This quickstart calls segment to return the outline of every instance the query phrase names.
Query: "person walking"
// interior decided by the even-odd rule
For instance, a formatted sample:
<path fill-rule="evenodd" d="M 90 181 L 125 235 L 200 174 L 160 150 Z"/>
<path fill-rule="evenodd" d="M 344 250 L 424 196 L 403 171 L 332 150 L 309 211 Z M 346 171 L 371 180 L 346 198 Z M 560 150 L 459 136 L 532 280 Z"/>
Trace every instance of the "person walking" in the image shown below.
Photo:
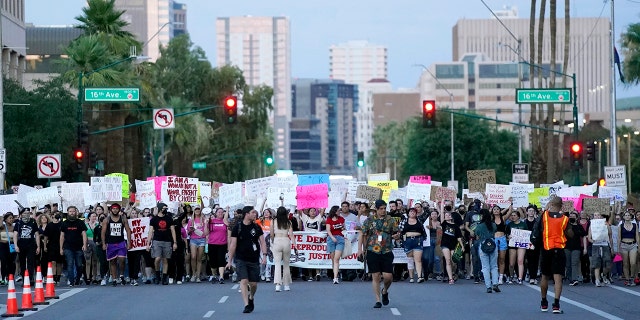
<path fill-rule="evenodd" d="M 131 231 L 125 215 L 120 213 L 121 206 L 116 203 L 111 205 L 109 215 L 102 223 L 102 233 L 101 238 L 103 241 L 103 248 L 106 252 L 106 258 L 109 263 L 111 278 L 111 285 L 115 287 L 118 283 L 125 284 L 124 274 L 125 262 L 127 255 L 127 250 L 130 249 L 130 243 L 125 237 L 125 231 L 128 238 L 131 238 Z M 118 269 L 121 275 L 118 278 Z"/>
<path fill-rule="evenodd" d="M 159 284 L 161 279 L 163 285 L 168 285 L 168 259 L 170 259 L 174 250 L 177 250 L 177 240 L 175 230 L 175 226 L 171 217 L 167 213 L 167 205 L 163 203 L 159 203 L 157 206 L 158 210 L 157 214 L 151 218 L 148 239 L 147 250 L 151 252 L 151 256 L 155 259 L 154 262 L 155 271 L 156 275 L 154 280 L 155 284 Z M 160 276 L 161 262 L 162 264 L 162 279 Z"/>
<path fill-rule="evenodd" d="M 282 206 L 277 209 L 276 218 L 271 224 L 270 234 L 271 248 L 274 258 L 274 263 L 275 267 L 274 274 L 275 291 L 280 292 L 283 286 L 285 291 L 290 291 L 291 277 L 289 266 L 292 242 L 295 248 L 295 239 L 293 233 L 292 224 L 288 217 L 288 210 Z"/>
<path fill-rule="evenodd" d="M 341 209 L 337 206 L 333 206 L 330 210 L 326 223 L 327 231 L 327 251 L 329 254 L 332 262 L 333 280 L 333 284 L 339 284 L 339 265 L 342 253 L 345 247 L 345 239 L 342 231 L 345 230 L 345 219 L 337 212 Z"/>
<path fill-rule="evenodd" d="M 487 293 L 497 292 L 501 292 L 498 285 L 499 280 L 498 263 L 498 251 L 494 236 L 497 229 L 493 216 L 489 210 L 484 208 L 479 210 L 478 214 L 481 214 L 481 222 L 475 226 L 474 234 L 479 245 L 478 253 L 481 264 L 481 270 L 483 275 Z"/>
<path fill-rule="evenodd" d="M 558 314 L 564 313 L 560 307 L 560 299 L 562 291 L 562 281 L 566 266 L 565 250 L 567 239 L 574 236 L 573 230 L 569 222 L 569 218 L 561 213 L 562 205 L 562 199 L 556 196 L 552 196 L 547 205 L 547 209 L 537 220 L 531 235 L 531 242 L 536 246 L 541 246 L 541 258 L 540 263 L 541 275 L 540 287 L 541 297 L 540 310 L 544 312 L 548 311 L 548 305 L 547 294 L 549 278 L 553 277 L 555 298 L 552 307 L 553 313 Z"/>
<path fill-rule="evenodd" d="M 376 301 L 373 308 L 379 308 L 390 303 L 389 296 L 389 289 L 393 280 L 393 240 L 399 238 L 398 221 L 387 214 L 386 210 L 387 204 L 384 200 L 379 199 L 375 201 L 376 214 L 367 219 L 362 226 L 362 231 L 359 237 L 358 257 L 362 257 L 364 251 L 366 254 L 366 262 L 371 279 Z M 384 281 L 382 291 L 380 288 L 380 280 Z"/>
<path fill-rule="evenodd" d="M 236 224 L 232 230 L 229 245 L 229 259 L 226 268 L 231 269 L 235 257 L 236 273 L 239 280 L 242 298 L 245 305 L 243 313 L 251 313 L 254 309 L 254 301 L 257 290 L 257 284 L 260 279 L 260 262 L 266 265 L 267 253 L 267 248 L 262 228 L 255 223 L 259 212 L 251 206 L 245 206 L 242 211 L 244 215 L 243 219 Z"/>
<path fill-rule="evenodd" d="M 24 270 L 28 270 L 29 274 L 34 276 L 36 257 L 40 252 L 40 234 L 35 220 L 31 216 L 31 212 L 26 208 L 21 208 L 20 213 L 20 219 L 15 223 L 14 230 L 13 242 L 18 255 L 21 274 L 24 278 Z"/>
<path fill-rule="evenodd" d="M 86 226 L 84 222 L 78 218 L 78 209 L 74 206 L 69 206 L 67 210 L 67 219 L 61 223 L 59 243 L 60 243 L 60 254 L 65 256 L 67 267 L 67 278 L 69 281 L 69 286 L 72 287 L 80 284 L 80 278 L 83 273 L 83 265 L 84 251 L 86 250 L 87 244 Z"/>

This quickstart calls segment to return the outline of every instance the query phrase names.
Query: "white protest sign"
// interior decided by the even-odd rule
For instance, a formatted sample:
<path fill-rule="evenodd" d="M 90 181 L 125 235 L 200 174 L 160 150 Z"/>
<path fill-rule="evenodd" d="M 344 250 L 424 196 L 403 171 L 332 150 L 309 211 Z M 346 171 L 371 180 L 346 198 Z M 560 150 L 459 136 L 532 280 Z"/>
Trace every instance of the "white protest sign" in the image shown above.
<path fill-rule="evenodd" d="M 154 181 L 142 181 L 135 179 L 136 191 L 136 198 L 139 203 L 138 206 L 140 208 L 152 208 L 156 206 L 156 199 L 155 186 Z"/>
<path fill-rule="evenodd" d="M 493 184 L 487 183 L 486 186 L 486 190 L 485 194 L 487 198 L 486 200 L 486 204 L 493 204 L 497 205 L 501 207 L 506 207 L 510 205 L 511 189 L 512 189 L 510 185 Z"/>
<path fill-rule="evenodd" d="M 80 211 L 84 210 L 85 206 L 84 200 L 85 198 L 84 194 L 89 192 L 90 185 L 86 182 L 77 182 L 75 183 L 66 183 L 61 185 L 61 189 L 62 205 L 65 211 L 71 206 L 77 207 Z M 88 204 L 93 206 L 93 203 Z"/>
<path fill-rule="evenodd" d="M 408 203 L 407 198 L 407 187 L 402 187 L 404 188 L 393 189 L 390 191 L 389 198 L 390 200 L 394 200 L 401 199 L 405 205 L 406 204 Z"/>
<path fill-rule="evenodd" d="M 389 181 L 390 179 L 390 173 L 376 173 L 374 174 L 369 174 L 367 180 L 370 181 Z"/>
<path fill-rule="evenodd" d="M 20 184 L 18 189 L 17 196 L 17 200 L 20 204 L 21 206 L 25 207 L 29 207 L 28 202 L 28 194 L 29 194 L 38 190 L 37 189 L 26 185 Z"/>
<path fill-rule="evenodd" d="M 344 195 L 348 192 L 349 188 L 349 182 L 354 181 L 354 179 L 342 178 L 337 178 L 330 176 L 330 190 L 332 191 L 336 191 Z"/>
<path fill-rule="evenodd" d="M 4 215 L 5 213 L 10 212 L 17 216 L 18 212 L 18 206 L 16 202 L 17 198 L 17 194 L 10 194 L 6 195 L 0 195 L 0 214 Z"/>
<path fill-rule="evenodd" d="M 350 181 L 348 185 L 347 201 L 352 202 L 356 201 L 356 197 L 358 186 L 364 185 L 368 184 L 364 181 Z"/>
<path fill-rule="evenodd" d="M 242 190 L 242 182 L 237 182 L 232 184 L 227 184 L 220 186 L 219 191 L 219 199 L 220 207 L 224 208 L 229 207 L 233 207 L 239 205 L 243 203 Z"/>
<path fill-rule="evenodd" d="M 290 266 L 303 268 L 322 269 L 332 269 L 332 264 L 330 256 L 327 252 L 326 238 L 327 236 L 326 232 L 293 232 L 296 239 L 296 248 L 298 252 L 297 258 L 292 250 L 291 262 Z M 363 269 L 364 265 L 357 260 L 358 237 L 351 237 L 347 236 L 345 239 L 353 238 L 349 245 L 344 246 L 346 251 L 349 246 L 351 249 L 351 254 L 344 258 L 340 258 L 340 269 Z"/>
<path fill-rule="evenodd" d="M 513 202 L 513 208 L 523 207 L 527 207 L 529 204 L 528 197 L 529 193 L 534 191 L 534 184 L 525 184 L 510 182 L 511 190 L 511 195 Z"/>
<path fill-rule="evenodd" d="M 340 193 L 340 191 L 335 191 L 331 190 L 333 191 L 329 191 L 328 206 L 329 208 L 333 206 L 341 206 L 341 201 L 342 203 L 344 193 Z"/>
<path fill-rule="evenodd" d="M 599 241 L 603 241 L 608 240 L 608 228 L 607 228 L 605 219 L 591 219 L 590 222 L 590 226 L 591 230 L 592 238 L 594 242 Z"/>
<path fill-rule="evenodd" d="M 30 192 L 27 196 L 27 203 L 29 207 L 41 207 L 47 204 L 59 203 L 60 199 L 58 192 L 58 187 L 48 187 L 46 188 L 40 189 Z"/>
<path fill-rule="evenodd" d="M 275 186 L 277 182 L 276 178 L 273 175 L 268 177 L 248 180 L 245 181 L 245 191 L 244 195 L 245 199 L 245 202 L 254 202 L 257 198 L 261 197 L 265 197 L 267 192 L 268 188 Z"/>
<path fill-rule="evenodd" d="M 296 192 L 295 188 L 282 188 L 272 187 L 267 189 L 266 203 L 265 208 L 269 208 L 276 209 L 281 206 L 287 207 L 296 205 Z"/>
<path fill-rule="evenodd" d="M 198 182 L 198 178 L 186 177 L 182 177 L 168 176 L 167 179 L 167 192 L 168 198 L 170 202 L 176 202 L 183 203 L 194 204 L 198 203 L 197 194 Z"/>
<path fill-rule="evenodd" d="M 611 200 L 612 201 L 624 201 L 625 198 L 622 187 L 621 187 L 600 186 L 599 189 L 598 194 L 598 198 L 607 198 Z"/>
<path fill-rule="evenodd" d="M 202 200 L 202 204 L 206 207 L 210 205 L 210 202 L 212 194 L 212 183 L 208 181 L 198 181 L 198 188 L 200 196 Z"/>
<path fill-rule="evenodd" d="M 276 176 L 276 178 L 275 187 L 284 188 L 291 188 L 295 189 L 295 188 L 298 184 L 298 176 L 295 174 L 291 175 L 281 176 Z"/>
<path fill-rule="evenodd" d="M 430 245 L 430 231 L 429 227 L 430 223 L 430 219 L 428 217 L 423 224 L 424 229 L 426 233 L 426 237 L 422 244 L 423 247 L 429 247 Z"/>
<path fill-rule="evenodd" d="M 131 247 L 130 251 L 146 250 L 146 246 L 148 238 L 150 219 L 149 217 L 145 217 L 141 218 L 136 218 L 128 220 L 128 223 L 131 230 Z"/>
<path fill-rule="evenodd" d="M 409 183 L 406 188 L 407 188 L 406 197 L 407 199 L 420 200 L 428 200 L 430 199 L 431 191 L 431 184 L 421 184 Z"/>
<path fill-rule="evenodd" d="M 86 193 L 84 202 L 88 204 L 111 201 L 114 202 L 118 202 L 122 201 L 122 178 L 119 176 L 105 176 L 103 177 L 91 177 L 91 185 L 88 193 Z"/>
<path fill-rule="evenodd" d="M 512 247 L 529 249 L 533 249 L 532 243 L 531 245 L 530 240 L 531 231 L 527 230 L 511 229 L 511 233 L 508 246 Z"/>

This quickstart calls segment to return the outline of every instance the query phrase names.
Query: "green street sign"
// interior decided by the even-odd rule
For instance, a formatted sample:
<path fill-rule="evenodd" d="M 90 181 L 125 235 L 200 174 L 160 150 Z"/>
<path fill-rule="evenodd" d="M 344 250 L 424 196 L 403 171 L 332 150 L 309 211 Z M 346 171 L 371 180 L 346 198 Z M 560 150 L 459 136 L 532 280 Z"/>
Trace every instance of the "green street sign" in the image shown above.
<path fill-rule="evenodd" d="M 139 101 L 139 88 L 84 88 L 84 100 L 87 102 L 135 102 Z"/>
<path fill-rule="evenodd" d="M 573 104 L 572 96 L 572 89 L 568 88 L 555 88 L 533 89 L 526 89 L 516 88 L 516 103 L 519 104 L 545 103 L 568 104 Z"/>
<path fill-rule="evenodd" d="M 193 162 L 192 165 L 193 169 L 206 169 L 206 162 Z"/>

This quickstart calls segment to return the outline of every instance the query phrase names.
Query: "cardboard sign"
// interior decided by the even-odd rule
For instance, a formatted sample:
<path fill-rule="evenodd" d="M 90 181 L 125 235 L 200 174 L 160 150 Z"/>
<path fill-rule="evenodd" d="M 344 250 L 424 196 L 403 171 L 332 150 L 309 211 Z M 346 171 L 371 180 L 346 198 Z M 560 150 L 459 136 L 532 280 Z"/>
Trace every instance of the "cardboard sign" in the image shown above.
<path fill-rule="evenodd" d="M 369 181 L 368 184 L 370 186 L 379 188 L 383 191 L 382 198 L 384 200 L 388 202 L 389 201 L 389 197 L 390 191 L 394 189 L 398 189 L 398 182 L 397 180 L 394 180 L 390 181 Z"/>
<path fill-rule="evenodd" d="M 572 212 L 574 208 L 574 201 L 571 200 L 567 200 L 562 202 L 562 212 Z"/>
<path fill-rule="evenodd" d="M 582 208 L 584 212 L 588 214 L 593 215 L 593 213 L 597 212 L 604 215 L 610 215 L 610 203 L 609 199 L 599 198 L 583 198 L 583 204 Z"/>
<path fill-rule="evenodd" d="M 495 169 L 489 169 L 487 170 L 467 170 L 467 176 L 469 188 L 469 192 L 473 193 L 476 192 L 484 192 L 486 187 L 487 183 L 495 184 L 496 180 Z"/>
<path fill-rule="evenodd" d="M 357 187 L 356 198 L 359 198 L 368 200 L 370 204 L 374 203 L 376 200 L 381 199 L 383 191 L 379 188 L 365 185 L 361 185 Z"/>

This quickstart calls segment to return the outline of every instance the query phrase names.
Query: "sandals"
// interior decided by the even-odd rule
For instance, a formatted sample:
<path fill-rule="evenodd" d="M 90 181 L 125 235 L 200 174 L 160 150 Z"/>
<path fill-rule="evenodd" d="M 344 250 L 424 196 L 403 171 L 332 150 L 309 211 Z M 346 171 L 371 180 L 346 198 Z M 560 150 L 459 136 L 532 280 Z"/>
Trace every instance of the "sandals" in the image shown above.
<path fill-rule="evenodd" d="M 449 281 L 449 285 L 451 285 L 455 284 L 455 280 L 454 279 L 450 279 Z"/>

